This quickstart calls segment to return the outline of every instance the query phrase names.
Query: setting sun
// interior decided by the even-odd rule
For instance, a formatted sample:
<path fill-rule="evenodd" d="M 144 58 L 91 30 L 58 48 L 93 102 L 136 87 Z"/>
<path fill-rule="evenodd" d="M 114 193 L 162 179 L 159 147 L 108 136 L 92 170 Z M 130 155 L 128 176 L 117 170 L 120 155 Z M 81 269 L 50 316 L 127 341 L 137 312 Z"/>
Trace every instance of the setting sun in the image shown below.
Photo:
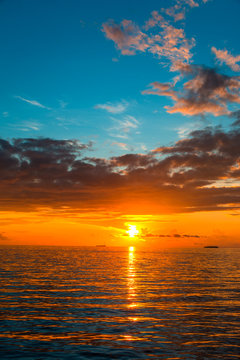
<path fill-rule="evenodd" d="M 0 359 L 104 359 L 240 359 L 240 295 L 240 45 L 239 36 L 240 0 L 151 0 L 145 1 L 73 0 L 0 0 L 0 32 L 2 53 L 0 59 L 0 308 Z"/>
<path fill-rule="evenodd" d="M 127 229 L 127 234 L 128 232 L 129 236 L 133 238 L 134 237 L 139 234 L 139 230 L 137 230 L 136 225 L 128 225 L 129 229 L 128 231 Z"/>

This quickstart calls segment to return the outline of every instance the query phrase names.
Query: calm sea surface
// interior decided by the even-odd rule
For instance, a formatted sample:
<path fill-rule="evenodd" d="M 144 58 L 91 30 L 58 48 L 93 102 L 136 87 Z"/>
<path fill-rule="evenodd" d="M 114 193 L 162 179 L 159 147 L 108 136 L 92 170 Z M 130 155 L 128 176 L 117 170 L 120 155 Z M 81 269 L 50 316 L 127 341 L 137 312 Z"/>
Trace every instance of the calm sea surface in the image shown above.
<path fill-rule="evenodd" d="M 60 247 L 0 247 L 0 359 L 7 359 L 168 359 L 240 359 L 240 249 L 215 249 L 167 250 L 156 252 L 145 252 L 90 248 Z"/>

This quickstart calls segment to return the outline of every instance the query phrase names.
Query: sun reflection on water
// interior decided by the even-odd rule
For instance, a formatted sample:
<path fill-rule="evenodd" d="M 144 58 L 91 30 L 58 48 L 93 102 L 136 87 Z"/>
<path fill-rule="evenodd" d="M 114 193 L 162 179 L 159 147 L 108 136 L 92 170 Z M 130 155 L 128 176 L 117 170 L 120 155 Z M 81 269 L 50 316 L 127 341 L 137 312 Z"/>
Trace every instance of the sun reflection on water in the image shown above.
<path fill-rule="evenodd" d="M 134 246 L 130 246 L 129 248 L 128 263 L 128 278 L 127 276 L 128 284 L 127 282 L 128 290 L 128 298 L 129 302 L 128 306 L 129 308 L 133 308 L 137 307 L 137 303 L 134 300 L 136 296 L 136 285 L 135 278 L 136 274 L 135 263 L 135 248 Z M 136 322 L 136 317 L 135 320 Z"/>

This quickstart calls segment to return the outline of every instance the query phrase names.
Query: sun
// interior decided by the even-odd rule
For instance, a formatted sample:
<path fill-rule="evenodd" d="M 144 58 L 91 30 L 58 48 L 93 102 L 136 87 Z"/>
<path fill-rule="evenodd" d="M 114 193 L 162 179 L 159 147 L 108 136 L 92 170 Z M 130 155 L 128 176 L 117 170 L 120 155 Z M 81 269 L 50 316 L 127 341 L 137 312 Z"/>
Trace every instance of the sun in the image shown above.
<path fill-rule="evenodd" d="M 137 230 L 136 225 L 128 225 L 129 230 L 128 228 L 127 233 L 130 235 L 128 236 L 132 238 L 139 234 L 139 230 Z"/>

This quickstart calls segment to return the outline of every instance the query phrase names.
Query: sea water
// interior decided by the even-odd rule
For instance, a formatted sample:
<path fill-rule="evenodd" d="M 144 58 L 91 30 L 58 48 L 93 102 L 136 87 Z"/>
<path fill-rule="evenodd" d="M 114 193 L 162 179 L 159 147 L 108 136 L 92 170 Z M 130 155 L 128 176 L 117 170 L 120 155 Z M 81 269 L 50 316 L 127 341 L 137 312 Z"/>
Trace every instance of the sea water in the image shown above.
<path fill-rule="evenodd" d="M 0 254 L 0 359 L 9 359 L 148 359 L 240 359 L 240 249 L 205 249 L 163 250 L 155 252 L 123 249 L 66 247 L 15 247 L 1 246 Z"/>

